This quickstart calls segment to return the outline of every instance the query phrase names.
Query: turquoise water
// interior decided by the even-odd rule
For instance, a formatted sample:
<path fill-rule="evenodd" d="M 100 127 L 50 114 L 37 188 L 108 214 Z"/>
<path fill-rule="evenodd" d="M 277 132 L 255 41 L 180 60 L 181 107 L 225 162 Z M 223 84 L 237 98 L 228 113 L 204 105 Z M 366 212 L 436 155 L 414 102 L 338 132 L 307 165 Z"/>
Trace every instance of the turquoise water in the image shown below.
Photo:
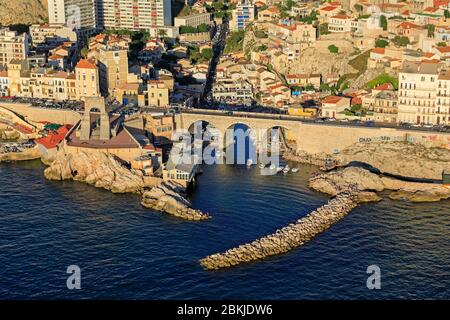
<path fill-rule="evenodd" d="M 379 203 L 360 206 L 326 232 L 307 244 L 287 254 L 262 261 L 215 272 L 202 270 L 197 259 L 265 235 L 297 219 L 326 202 L 327 197 L 307 188 L 307 177 L 316 168 L 304 165 L 298 174 L 275 176 L 260 176 L 257 168 L 248 169 L 244 166 L 205 166 L 192 195 L 193 206 L 211 214 L 213 219 L 203 222 L 187 222 L 142 208 L 136 195 L 117 195 L 81 183 L 46 181 L 43 176 L 43 165 L 36 161 L 17 163 L 0 163 L 0 299 L 120 298 L 131 299 L 323 299 L 450 298 L 450 201 L 430 204 L 414 204 L 385 200 Z M 67 266 L 74 264 L 81 267 L 81 290 L 70 291 L 66 288 Z M 374 263 L 381 268 L 381 290 L 368 290 L 366 268 Z"/>

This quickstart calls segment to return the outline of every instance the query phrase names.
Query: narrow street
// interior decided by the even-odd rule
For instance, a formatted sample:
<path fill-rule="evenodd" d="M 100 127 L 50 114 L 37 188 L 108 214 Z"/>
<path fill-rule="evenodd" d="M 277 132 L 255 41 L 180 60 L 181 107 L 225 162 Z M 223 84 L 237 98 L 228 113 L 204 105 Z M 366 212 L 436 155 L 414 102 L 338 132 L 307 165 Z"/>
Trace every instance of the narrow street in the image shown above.
<path fill-rule="evenodd" d="M 224 18 L 223 24 L 217 26 L 216 32 L 212 40 L 213 50 L 213 56 L 210 63 L 206 82 L 203 94 L 200 99 L 199 104 L 197 107 L 205 109 L 206 108 L 210 108 L 210 103 L 212 100 L 212 94 L 211 92 L 213 84 L 215 80 L 217 66 L 219 62 L 224 49 L 229 26 L 228 23 L 228 19 Z"/>

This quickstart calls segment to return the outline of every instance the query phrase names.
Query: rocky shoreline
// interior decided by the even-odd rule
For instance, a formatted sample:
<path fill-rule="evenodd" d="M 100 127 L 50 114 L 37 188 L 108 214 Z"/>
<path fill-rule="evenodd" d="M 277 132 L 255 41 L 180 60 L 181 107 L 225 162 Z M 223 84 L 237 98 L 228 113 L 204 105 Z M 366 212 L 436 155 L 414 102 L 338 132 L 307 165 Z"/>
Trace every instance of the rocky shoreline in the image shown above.
<path fill-rule="evenodd" d="M 355 194 L 349 191 L 341 193 L 332 199 L 326 204 L 312 212 L 308 215 L 271 234 L 256 240 L 250 243 L 244 244 L 221 253 L 212 254 L 200 260 L 200 263 L 205 269 L 212 270 L 234 266 L 240 264 L 263 259 L 272 256 L 285 253 L 296 248 L 312 239 L 319 234 L 323 232 L 347 215 L 353 209 L 357 206 L 358 198 Z"/>
<path fill-rule="evenodd" d="M 33 147 L 35 148 L 29 148 L 24 150 L 20 152 L 0 153 L 0 162 L 5 161 L 23 161 L 40 159 L 42 157 L 41 156 L 37 147 Z"/>
<path fill-rule="evenodd" d="M 154 187 L 150 190 L 143 193 L 142 199 L 141 203 L 144 207 L 167 213 L 176 217 L 187 220 L 196 221 L 205 220 L 212 218 L 207 214 L 203 213 L 199 210 L 192 209 L 189 202 L 183 197 L 185 190 L 182 186 L 173 182 L 164 182 Z"/>
<path fill-rule="evenodd" d="M 121 160 L 110 154 L 98 151 L 89 152 L 85 151 L 76 154 L 66 153 L 62 149 L 57 155 L 55 160 L 45 169 L 44 174 L 47 179 L 52 180 L 71 180 L 84 182 L 110 191 L 114 193 L 134 193 L 143 195 L 141 203 L 144 207 L 149 208 L 172 215 L 179 218 L 191 221 L 197 221 L 209 219 L 209 215 L 197 210 L 192 209 L 188 200 L 182 196 L 186 192 L 185 188 L 180 185 L 173 182 L 165 182 L 161 179 L 153 177 L 145 177 L 141 171 L 129 169 L 123 164 Z"/>

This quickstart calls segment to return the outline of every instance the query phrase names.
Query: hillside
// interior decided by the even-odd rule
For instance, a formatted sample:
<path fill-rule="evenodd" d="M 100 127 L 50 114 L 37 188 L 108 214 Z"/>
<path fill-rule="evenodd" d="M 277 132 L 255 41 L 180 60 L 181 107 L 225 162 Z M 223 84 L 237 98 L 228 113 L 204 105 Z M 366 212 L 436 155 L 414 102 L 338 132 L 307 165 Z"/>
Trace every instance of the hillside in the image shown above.
<path fill-rule="evenodd" d="M 39 23 L 44 22 L 48 20 L 47 5 L 47 0 L 0 0 L 0 25 L 28 24 Z"/>

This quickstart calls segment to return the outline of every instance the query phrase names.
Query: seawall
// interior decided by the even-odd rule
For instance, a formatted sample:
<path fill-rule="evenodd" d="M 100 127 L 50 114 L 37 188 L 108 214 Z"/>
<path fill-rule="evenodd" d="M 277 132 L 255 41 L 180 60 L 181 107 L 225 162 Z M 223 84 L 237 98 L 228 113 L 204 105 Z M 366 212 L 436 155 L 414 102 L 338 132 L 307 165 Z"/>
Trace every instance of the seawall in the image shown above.
<path fill-rule="evenodd" d="M 81 114 L 77 112 L 72 110 L 60 109 L 54 109 L 34 107 L 30 104 L 2 102 L 0 102 L 0 106 L 24 117 L 25 121 L 39 122 L 46 121 L 63 125 L 64 124 L 68 124 L 75 125 L 81 118 Z"/>

